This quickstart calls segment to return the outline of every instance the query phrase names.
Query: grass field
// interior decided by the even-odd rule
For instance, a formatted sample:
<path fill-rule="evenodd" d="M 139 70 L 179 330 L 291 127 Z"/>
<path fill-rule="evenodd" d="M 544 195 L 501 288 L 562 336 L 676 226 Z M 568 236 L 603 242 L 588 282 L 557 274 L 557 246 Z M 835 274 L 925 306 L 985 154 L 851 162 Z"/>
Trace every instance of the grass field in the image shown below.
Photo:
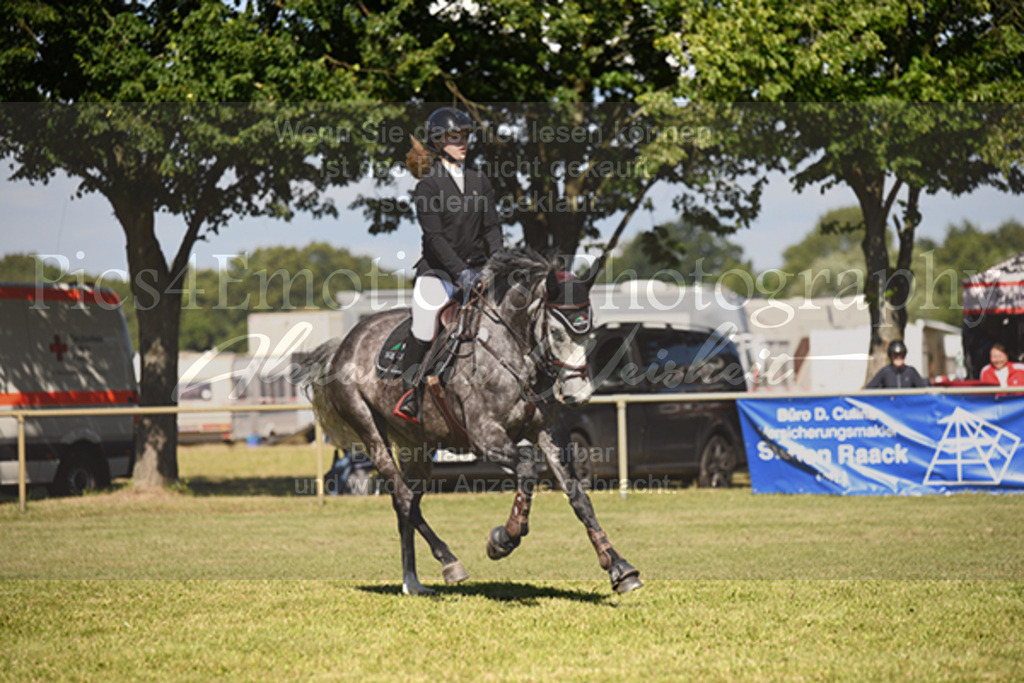
<path fill-rule="evenodd" d="M 538 494 L 529 536 L 512 556 L 497 563 L 487 560 L 483 544 L 489 529 L 505 520 L 512 497 L 498 494 L 438 495 L 425 500 L 425 514 L 473 575 L 470 581 L 455 587 L 442 586 L 439 567 L 419 543 L 420 577 L 440 592 L 435 600 L 402 597 L 396 524 L 388 497 L 331 498 L 321 507 L 312 495 L 298 495 L 314 468 L 311 448 L 183 448 L 180 461 L 184 492 L 142 496 L 126 490 L 76 499 L 31 501 L 25 516 L 11 503 L 0 504 L 0 679 L 132 679 L 393 678 L 849 679 L 1024 679 L 1024 496 L 971 495 L 919 498 L 860 498 L 753 496 L 747 488 L 719 491 L 680 489 L 656 493 L 594 494 L 598 516 L 619 550 L 642 571 L 645 589 L 621 597 L 613 594 L 582 529 L 560 493 Z"/>

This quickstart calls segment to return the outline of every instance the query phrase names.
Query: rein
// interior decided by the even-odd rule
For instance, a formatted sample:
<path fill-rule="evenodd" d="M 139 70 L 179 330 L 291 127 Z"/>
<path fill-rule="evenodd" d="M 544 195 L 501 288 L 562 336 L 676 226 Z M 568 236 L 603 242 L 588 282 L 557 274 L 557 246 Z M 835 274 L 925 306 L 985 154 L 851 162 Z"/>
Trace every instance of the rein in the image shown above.
<path fill-rule="evenodd" d="M 585 377 L 588 367 L 586 361 L 581 365 L 571 365 L 555 357 L 549 343 L 550 331 L 548 316 L 548 309 L 568 309 L 577 307 L 562 306 L 548 302 L 546 290 L 540 310 L 542 317 L 542 342 L 533 347 L 514 330 L 504 318 L 498 309 L 480 293 L 475 293 L 468 305 L 479 304 L 488 309 L 485 314 L 492 320 L 500 324 L 522 348 L 529 349 L 528 357 L 534 365 L 535 370 L 539 370 L 551 380 L 552 387 L 557 378 L 560 370 L 566 368 L 572 371 L 566 378 Z M 476 340 L 519 384 L 521 397 L 533 404 L 548 404 L 552 402 L 552 398 L 536 391 L 531 383 L 527 382 L 486 340 L 477 336 Z M 535 321 L 531 318 L 530 329 L 535 328 Z"/>

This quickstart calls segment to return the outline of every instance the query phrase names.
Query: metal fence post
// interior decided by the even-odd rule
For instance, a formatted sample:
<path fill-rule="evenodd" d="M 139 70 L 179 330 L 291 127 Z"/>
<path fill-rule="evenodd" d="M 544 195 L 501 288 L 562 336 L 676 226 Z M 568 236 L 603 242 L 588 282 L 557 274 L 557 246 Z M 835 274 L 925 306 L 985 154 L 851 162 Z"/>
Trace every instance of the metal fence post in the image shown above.
<path fill-rule="evenodd" d="M 27 478 L 26 471 L 26 449 L 25 426 L 25 416 L 19 412 L 16 417 L 17 421 L 17 433 L 18 443 L 17 447 L 18 465 L 19 470 L 18 477 L 19 511 L 23 515 L 26 511 L 26 500 L 27 496 L 26 483 Z"/>
<path fill-rule="evenodd" d="M 620 398 L 616 401 L 617 413 L 617 434 L 618 442 L 617 446 L 618 456 L 618 466 L 620 495 L 624 500 L 627 496 L 629 485 L 628 472 L 627 436 L 626 401 L 624 398 Z"/>
<path fill-rule="evenodd" d="M 323 446 L 324 436 L 322 428 L 318 420 L 314 420 L 315 429 L 316 451 L 316 487 L 318 504 L 323 505 L 325 501 L 324 492 L 325 485 L 324 478 L 324 467 Z"/>

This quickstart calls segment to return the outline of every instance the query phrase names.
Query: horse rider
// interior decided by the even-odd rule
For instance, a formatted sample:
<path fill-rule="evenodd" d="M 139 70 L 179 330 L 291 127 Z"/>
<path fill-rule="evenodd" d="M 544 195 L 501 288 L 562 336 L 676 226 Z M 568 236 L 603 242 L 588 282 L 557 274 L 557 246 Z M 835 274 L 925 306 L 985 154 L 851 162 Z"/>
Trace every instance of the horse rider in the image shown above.
<path fill-rule="evenodd" d="M 422 234 L 422 255 L 415 267 L 411 332 L 406 341 L 402 364 L 403 394 L 393 410 L 393 415 L 415 424 L 419 423 L 421 395 L 419 366 L 436 333 L 436 313 L 454 295 L 458 286 L 466 297 L 480 280 L 479 272 L 489 257 L 502 248 L 503 240 L 493 189 L 487 177 L 465 165 L 472 123 L 467 114 L 453 107 L 444 107 L 432 112 L 426 123 L 426 148 L 415 141 L 405 161 L 419 181 L 413 193 L 413 202 Z"/>
<path fill-rule="evenodd" d="M 929 386 L 929 382 L 920 376 L 915 368 L 906 363 L 907 348 L 903 340 L 893 340 L 888 347 L 887 354 L 891 363 L 880 369 L 865 386 L 866 389 L 883 388 L 919 388 Z"/>

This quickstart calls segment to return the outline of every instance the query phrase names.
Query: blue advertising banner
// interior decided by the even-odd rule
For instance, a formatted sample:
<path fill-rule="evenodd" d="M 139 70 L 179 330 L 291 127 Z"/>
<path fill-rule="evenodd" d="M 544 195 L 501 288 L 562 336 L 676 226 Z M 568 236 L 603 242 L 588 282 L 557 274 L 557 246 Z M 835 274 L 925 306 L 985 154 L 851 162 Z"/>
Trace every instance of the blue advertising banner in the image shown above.
<path fill-rule="evenodd" d="M 1024 396 L 916 394 L 906 395 L 880 393 L 876 396 L 797 397 L 782 399 L 742 399 L 737 401 L 754 493 L 809 493 L 851 495 L 915 495 L 973 491 L 1024 491 L 1024 454 L 1019 454 L 1024 427 Z"/>

